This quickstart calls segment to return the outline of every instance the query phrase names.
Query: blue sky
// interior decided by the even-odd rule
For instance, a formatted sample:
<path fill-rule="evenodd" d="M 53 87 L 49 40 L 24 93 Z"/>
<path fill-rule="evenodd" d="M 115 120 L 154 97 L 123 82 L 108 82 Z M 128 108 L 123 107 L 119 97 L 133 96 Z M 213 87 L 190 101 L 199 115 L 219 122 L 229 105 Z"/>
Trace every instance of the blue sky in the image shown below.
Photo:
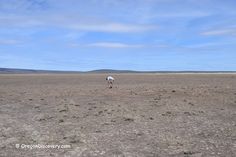
<path fill-rule="evenodd" d="M 76 70 L 111 69 L 152 70 L 236 70 L 236 0 L 126 0 L 0 0 L 0 67 L 15 68 L 40 69 L 61 70 Z"/>

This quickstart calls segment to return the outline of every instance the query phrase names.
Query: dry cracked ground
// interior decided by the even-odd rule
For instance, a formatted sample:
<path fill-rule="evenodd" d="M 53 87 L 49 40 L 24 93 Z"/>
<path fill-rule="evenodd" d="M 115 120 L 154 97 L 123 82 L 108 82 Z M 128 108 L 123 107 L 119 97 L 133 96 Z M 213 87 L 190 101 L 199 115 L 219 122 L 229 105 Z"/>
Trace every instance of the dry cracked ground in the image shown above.
<path fill-rule="evenodd" d="M 13 157 L 19 156 L 26 157 L 43 156 L 62 157 L 141 157 L 236 157 L 236 74 L 113 74 L 116 80 L 113 89 L 108 88 L 105 80 L 106 74 L 1 74 L 0 79 L 0 156 Z M 38 147 L 27 148 L 23 145 L 69 145 L 71 148 L 47 148 L 43 149 Z"/>

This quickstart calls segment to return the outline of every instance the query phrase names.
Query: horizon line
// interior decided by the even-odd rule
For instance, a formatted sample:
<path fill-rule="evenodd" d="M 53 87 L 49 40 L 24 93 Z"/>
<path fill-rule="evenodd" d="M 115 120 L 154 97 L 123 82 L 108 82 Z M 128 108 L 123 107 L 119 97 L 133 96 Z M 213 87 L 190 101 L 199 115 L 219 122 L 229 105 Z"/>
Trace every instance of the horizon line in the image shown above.
<path fill-rule="evenodd" d="M 236 73 L 236 69 L 235 71 L 229 70 L 191 70 L 139 70 L 121 69 L 98 69 L 82 71 L 68 70 L 54 70 L 34 69 L 30 69 L 12 68 L 1 68 L 0 66 L 0 74 L 8 74 L 13 73 L 11 74 L 18 73 Z"/>

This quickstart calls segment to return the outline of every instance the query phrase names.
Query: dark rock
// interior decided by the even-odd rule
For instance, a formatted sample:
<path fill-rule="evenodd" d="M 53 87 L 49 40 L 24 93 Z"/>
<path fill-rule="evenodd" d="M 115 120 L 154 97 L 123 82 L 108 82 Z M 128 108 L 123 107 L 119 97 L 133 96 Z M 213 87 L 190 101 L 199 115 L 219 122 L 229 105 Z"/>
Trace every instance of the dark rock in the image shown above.
<path fill-rule="evenodd" d="M 59 112 L 66 112 L 68 110 L 66 109 L 63 109 L 59 110 Z"/>
<path fill-rule="evenodd" d="M 125 121 L 133 122 L 135 120 L 132 118 L 124 118 L 124 122 Z"/>
<path fill-rule="evenodd" d="M 152 120 L 155 118 L 151 117 L 148 119 Z"/>
<path fill-rule="evenodd" d="M 59 122 L 60 123 L 64 122 L 64 120 L 62 119 L 60 119 Z"/>
<path fill-rule="evenodd" d="M 188 104 L 192 106 L 194 106 L 194 104 L 190 102 Z"/>

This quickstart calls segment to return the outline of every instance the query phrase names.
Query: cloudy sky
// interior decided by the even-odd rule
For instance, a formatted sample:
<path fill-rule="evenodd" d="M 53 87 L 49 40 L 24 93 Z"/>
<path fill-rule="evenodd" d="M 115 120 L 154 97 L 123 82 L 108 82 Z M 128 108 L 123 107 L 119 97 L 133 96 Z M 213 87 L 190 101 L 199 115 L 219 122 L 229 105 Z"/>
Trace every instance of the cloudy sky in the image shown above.
<path fill-rule="evenodd" d="M 13 68 L 41 69 L 62 70 L 82 70 L 82 71 L 107 68 L 112 69 L 149 70 L 236 70 L 236 0 L 121 0 L 0 0 L 0 67 Z"/>

